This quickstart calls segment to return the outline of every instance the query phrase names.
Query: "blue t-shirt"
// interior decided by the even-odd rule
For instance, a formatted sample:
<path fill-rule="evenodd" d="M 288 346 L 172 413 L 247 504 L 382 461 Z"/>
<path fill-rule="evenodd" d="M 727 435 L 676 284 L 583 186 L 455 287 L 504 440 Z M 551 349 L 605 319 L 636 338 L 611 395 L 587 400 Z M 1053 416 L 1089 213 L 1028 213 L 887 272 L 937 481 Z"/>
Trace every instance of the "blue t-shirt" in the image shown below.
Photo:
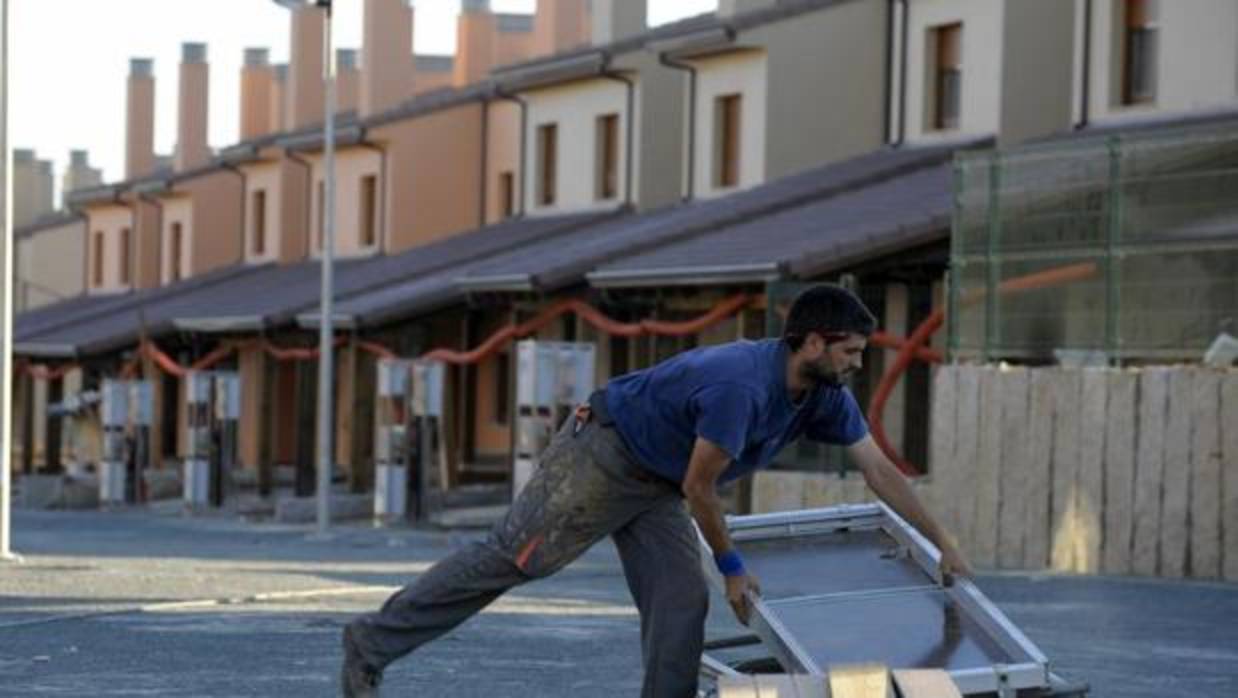
<path fill-rule="evenodd" d="M 702 437 L 724 450 L 733 459 L 719 479 L 728 482 L 769 464 L 786 445 L 803 435 L 813 440 L 851 446 L 868 434 L 867 426 L 852 393 L 845 387 L 820 385 L 794 404 L 789 396 L 785 377 L 788 348 L 779 338 L 756 341 L 739 341 L 685 352 L 655 366 L 612 379 L 606 386 L 606 404 L 618 433 L 639 461 L 659 475 L 681 483 L 697 436 Z"/>

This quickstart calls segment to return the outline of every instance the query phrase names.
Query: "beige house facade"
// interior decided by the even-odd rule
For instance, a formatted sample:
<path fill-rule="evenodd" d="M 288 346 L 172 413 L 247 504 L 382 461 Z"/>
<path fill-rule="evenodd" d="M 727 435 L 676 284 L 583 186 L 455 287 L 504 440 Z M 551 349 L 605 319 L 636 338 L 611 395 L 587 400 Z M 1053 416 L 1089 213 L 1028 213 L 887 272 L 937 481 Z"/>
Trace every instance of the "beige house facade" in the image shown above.
<path fill-rule="evenodd" d="M 15 244 L 14 271 L 15 279 L 14 310 L 19 313 L 77 296 L 84 291 L 86 226 L 83 217 L 66 213 L 47 216 L 14 231 Z"/>

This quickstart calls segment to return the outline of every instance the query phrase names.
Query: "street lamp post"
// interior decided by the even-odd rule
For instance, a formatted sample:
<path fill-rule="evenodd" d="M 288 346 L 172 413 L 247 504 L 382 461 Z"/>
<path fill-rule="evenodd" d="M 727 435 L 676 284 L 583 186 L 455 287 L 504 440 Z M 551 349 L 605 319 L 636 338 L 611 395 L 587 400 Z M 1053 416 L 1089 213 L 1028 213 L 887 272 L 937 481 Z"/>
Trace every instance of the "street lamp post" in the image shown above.
<path fill-rule="evenodd" d="M 330 522 L 329 499 L 334 455 L 332 387 L 334 378 L 333 323 L 333 273 L 335 230 L 335 123 L 335 66 L 332 45 L 332 0 L 315 0 L 324 12 L 324 72 L 325 94 L 324 135 L 324 208 L 320 310 L 321 314 L 319 340 L 320 347 L 318 396 L 319 402 L 319 427 L 318 431 L 319 459 L 317 490 L 317 531 L 320 536 L 326 534 Z"/>
<path fill-rule="evenodd" d="M 335 66 L 332 45 L 332 0 L 314 0 L 313 4 L 323 10 L 323 76 L 325 91 L 324 128 L 324 142 L 323 237 L 321 253 L 321 279 L 319 339 L 318 420 L 317 505 L 317 535 L 324 538 L 330 525 L 330 490 L 333 465 L 333 419 L 332 388 L 334 379 L 333 310 L 334 282 L 333 278 L 335 227 L 335 123 Z M 277 4 L 294 12 L 300 11 L 305 5 L 302 0 L 272 0 Z"/>
<path fill-rule="evenodd" d="M 20 559 L 11 551 L 10 533 L 12 480 L 11 465 L 12 355 L 13 276 L 12 253 L 12 162 L 8 128 L 10 48 L 9 6 L 7 0 L 0 0 L 0 151 L 2 159 L 2 171 L 0 175 L 0 195 L 4 207 L 0 214 L 0 276 L 2 300 L 0 304 L 0 386 L 0 561 L 15 561 Z"/>

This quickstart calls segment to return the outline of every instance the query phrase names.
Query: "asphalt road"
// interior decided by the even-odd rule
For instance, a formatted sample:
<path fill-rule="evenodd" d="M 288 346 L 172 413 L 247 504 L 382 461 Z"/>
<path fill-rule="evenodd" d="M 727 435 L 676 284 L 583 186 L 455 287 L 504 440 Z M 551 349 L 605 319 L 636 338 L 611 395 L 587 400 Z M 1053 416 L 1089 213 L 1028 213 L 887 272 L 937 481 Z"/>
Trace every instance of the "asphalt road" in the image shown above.
<path fill-rule="evenodd" d="M 338 630 L 354 614 L 376 608 L 393 589 L 478 532 L 435 532 L 342 526 L 322 541 L 304 527 L 248 523 L 226 518 L 185 518 L 168 509 L 98 513 L 15 511 L 14 549 L 25 557 L 23 565 L 0 564 L 0 696 L 333 696 L 339 659 Z M 1094 696 L 1228 698 L 1238 696 L 1238 594 L 1236 585 L 1111 578 L 1003 574 L 982 576 L 977 583 L 1050 658 L 1056 672 L 1092 683 Z M 390 668 L 385 686 L 391 695 L 477 696 L 636 696 L 640 681 L 638 625 L 613 548 L 603 543 L 559 575 L 513 591 L 469 623 Z M 711 637 L 742 632 L 717 599 L 708 626 Z"/>

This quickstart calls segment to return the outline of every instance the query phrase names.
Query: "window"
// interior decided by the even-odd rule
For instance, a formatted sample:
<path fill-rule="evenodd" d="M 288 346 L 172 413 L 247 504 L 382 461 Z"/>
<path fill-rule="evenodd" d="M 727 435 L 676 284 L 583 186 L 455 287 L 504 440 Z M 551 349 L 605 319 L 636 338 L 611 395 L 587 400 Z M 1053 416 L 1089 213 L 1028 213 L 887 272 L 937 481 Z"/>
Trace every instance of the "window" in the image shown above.
<path fill-rule="evenodd" d="M 1156 0 L 1125 0 L 1122 101 L 1124 105 L 1153 103 L 1156 94 L 1157 32 L 1155 21 Z"/>
<path fill-rule="evenodd" d="M 738 94 L 719 96 L 715 102 L 715 125 L 714 132 L 715 148 L 714 186 L 720 188 L 733 187 L 739 185 L 742 96 Z"/>
<path fill-rule="evenodd" d="M 499 174 L 498 188 L 500 212 L 502 219 L 510 218 L 515 215 L 515 197 L 514 174 L 510 171 L 504 171 Z"/>
<path fill-rule="evenodd" d="M 537 200 L 540 206 L 551 206 L 555 204 L 556 198 L 557 132 L 557 124 L 545 124 L 538 127 L 537 137 L 538 169 L 538 184 Z"/>
<path fill-rule="evenodd" d="M 100 287 L 103 283 L 103 266 L 104 244 L 104 235 L 102 231 L 96 231 L 94 235 L 93 256 L 93 284 Z"/>
<path fill-rule="evenodd" d="M 317 184 L 316 207 L 317 239 L 316 248 L 319 252 L 323 252 L 325 236 L 325 221 L 326 217 L 325 208 L 325 182 L 320 180 Z"/>
<path fill-rule="evenodd" d="M 127 227 L 121 229 L 120 242 L 120 284 L 125 285 L 131 283 L 131 229 Z"/>
<path fill-rule="evenodd" d="M 171 226 L 170 239 L 169 262 L 169 282 L 177 282 L 183 277 L 182 268 L 183 242 L 183 230 L 181 222 L 174 222 Z"/>
<path fill-rule="evenodd" d="M 375 244 L 377 237 L 377 178 L 373 175 L 366 175 L 361 178 L 361 199 L 360 244 L 364 247 L 369 247 Z"/>
<path fill-rule="evenodd" d="M 510 377 L 510 353 L 502 352 L 495 357 L 495 393 L 493 422 L 502 425 L 508 424 L 510 393 L 509 389 Z"/>
<path fill-rule="evenodd" d="M 252 246 L 254 255 L 265 255 L 266 245 L 266 195 L 264 190 L 258 190 L 253 193 L 253 239 Z"/>
<path fill-rule="evenodd" d="M 606 200 L 615 198 L 617 194 L 618 164 L 618 114 L 608 114 L 598 117 L 596 127 L 596 152 L 595 161 L 597 165 L 595 176 L 595 197 L 599 200 Z"/>
<path fill-rule="evenodd" d="M 935 51 L 933 85 L 932 84 L 933 108 L 932 128 L 940 130 L 953 129 L 958 128 L 961 94 L 961 37 L 962 25 L 956 23 L 934 28 L 932 45 Z"/>

